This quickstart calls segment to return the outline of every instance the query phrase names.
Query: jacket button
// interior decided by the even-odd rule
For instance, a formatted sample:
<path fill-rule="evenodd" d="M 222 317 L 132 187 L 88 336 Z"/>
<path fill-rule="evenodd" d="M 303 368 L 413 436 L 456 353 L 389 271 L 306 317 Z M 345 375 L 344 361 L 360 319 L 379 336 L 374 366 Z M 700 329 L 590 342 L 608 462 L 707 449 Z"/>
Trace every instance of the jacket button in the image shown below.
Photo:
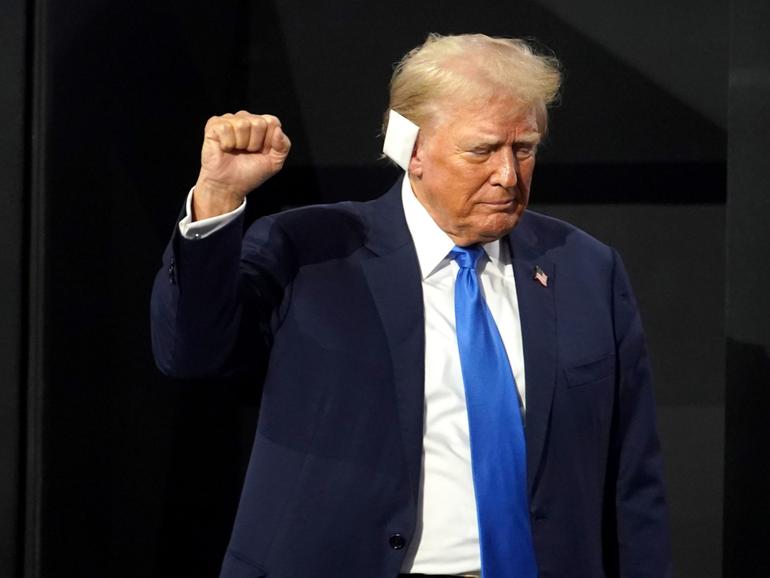
<path fill-rule="evenodd" d="M 403 549 L 406 544 L 404 537 L 401 534 L 397 533 L 390 536 L 389 540 L 389 544 L 392 549 L 397 550 Z"/>

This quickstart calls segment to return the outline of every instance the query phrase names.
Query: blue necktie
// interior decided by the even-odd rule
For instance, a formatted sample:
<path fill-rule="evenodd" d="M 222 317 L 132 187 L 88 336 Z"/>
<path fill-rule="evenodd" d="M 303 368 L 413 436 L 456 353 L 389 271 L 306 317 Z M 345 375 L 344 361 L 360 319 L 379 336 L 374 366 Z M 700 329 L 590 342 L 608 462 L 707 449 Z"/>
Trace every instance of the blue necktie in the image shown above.
<path fill-rule="evenodd" d="M 483 578 L 537 578 L 538 573 L 530 526 L 526 473 L 526 447 L 517 389 L 505 348 L 496 325 L 482 295 L 476 269 L 477 260 L 485 252 L 481 246 L 454 247 L 451 254 L 460 267 L 455 283 L 455 302 L 456 328 L 469 422 L 473 480 L 476 499 Z"/>

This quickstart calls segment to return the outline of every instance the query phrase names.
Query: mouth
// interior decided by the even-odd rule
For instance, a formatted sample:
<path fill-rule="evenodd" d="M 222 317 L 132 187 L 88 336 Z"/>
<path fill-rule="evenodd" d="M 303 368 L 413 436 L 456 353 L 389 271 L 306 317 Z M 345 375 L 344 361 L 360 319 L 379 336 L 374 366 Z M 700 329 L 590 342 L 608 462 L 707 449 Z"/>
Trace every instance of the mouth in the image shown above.
<path fill-rule="evenodd" d="M 518 204 L 515 198 L 514 199 L 491 201 L 485 201 L 480 204 L 488 207 L 493 210 L 506 210 L 511 209 Z"/>

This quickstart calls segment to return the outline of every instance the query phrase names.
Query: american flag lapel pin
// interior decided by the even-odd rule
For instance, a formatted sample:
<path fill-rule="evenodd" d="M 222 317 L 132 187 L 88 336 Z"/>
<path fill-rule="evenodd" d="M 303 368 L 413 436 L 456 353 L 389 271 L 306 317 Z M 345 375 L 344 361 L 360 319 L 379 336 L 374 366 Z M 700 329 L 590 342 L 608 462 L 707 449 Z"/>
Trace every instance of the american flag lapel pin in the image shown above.
<path fill-rule="evenodd" d="M 542 286 L 547 288 L 548 284 L 548 277 L 544 270 L 539 266 L 535 266 L 533 278 L 541 284 Z"/>

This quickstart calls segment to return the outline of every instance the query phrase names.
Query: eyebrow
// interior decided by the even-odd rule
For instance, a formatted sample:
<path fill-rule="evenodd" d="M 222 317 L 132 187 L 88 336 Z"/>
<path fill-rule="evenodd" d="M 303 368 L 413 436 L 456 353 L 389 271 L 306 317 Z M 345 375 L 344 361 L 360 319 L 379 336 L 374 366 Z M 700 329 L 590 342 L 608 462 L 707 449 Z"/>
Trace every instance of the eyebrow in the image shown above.
<path fill-rule="evenodd" d="M 538 145 L 541 141 L 541 133 L 532 131 L 532 132 L 525 133 L 517 137 L 513 144 Z M 474 139 L 477 144 L 483 146 L 493 146 L 495 147 L 500 146 L 505 142 L 492 135 L 481 135 Z"/>
<path fill-rule="evenodd" d="M 533 132 L 529 133 L 526 133 L 518 137 L 515 142 L 517 143 L 534 144 L 538 144 L 541 140 L 541 134 L 538 132 Z"/>

